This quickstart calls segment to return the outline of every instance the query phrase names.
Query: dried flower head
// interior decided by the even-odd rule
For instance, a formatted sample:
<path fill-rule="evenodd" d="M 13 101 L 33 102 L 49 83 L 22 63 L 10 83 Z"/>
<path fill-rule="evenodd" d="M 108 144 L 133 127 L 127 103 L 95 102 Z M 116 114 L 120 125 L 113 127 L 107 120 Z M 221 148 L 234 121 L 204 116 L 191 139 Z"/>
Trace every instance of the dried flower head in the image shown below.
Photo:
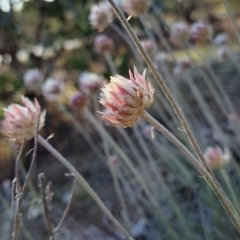
<path fill-rule="evenodd" d="M 216 36 L 214 39 L 214 43 L 218 46 L 224 45 L 228 44 L 229 40 L 229 38 L 228 34 L 227 34 L 223 32 L 224 33 L 220 33 L 217 35 Z"/>
<path fill-rule="evenodd" d="M 197 43 L 204 43 L 208 40 L 212 38 L 213 33 L 213 29 L 211 25 L 205 21 L 198 21 L 194 23 L 193 23 L 190 28 L 190 36 L 191 40 Z"/>
<path fill-rule="evenodd" d="M 34 101 L 34 103 L 27 98 L 22 96 L 21 100 L 24 106 L 22 106 L 18 104 L 12 104 L 6 108 L 2 109 L 4 110 L 4 119 L 2 123 L 2 130 L 5 136 L 6 136 L 12 141 L 18 142 L 22 142 L 26 139 L 27 140 L 33 138 L 34 135 L 37 127 L 38 121 L 39 118 L 39 130 L 44 126 L 45 118 L 45 111 L 41 112 L 40 106 L 36 98 Z"/>
<path fill-rule="evenodd" d="M 35 92 L 39 92 L 41 88 L 41 86 L 43 82 L 43 76 L 39 70 L 37 69 L 30 69 L 26 71 L 23 76 L 23 80 L 24 84 L 28 90 Z"/>
<path fill-rule="evenodd" d="M 81 73 L 78 81 L 80 90 L 81 90 L 86 93 L 95 92 L 99 90 L 105 83 L 105 81 L 102 75 L 100 75 L 90 72 L 86 71 L 82 73 Z"/>
<path fill-rule="evenodd" d="M 231 154 L 228 148 L 225 148 L 223 153 L 222 149 L 218 146 L 214 146 L 216 147 L 209 147 L 205 150 L 204 155 L 206 162 L 209 166 L 211 168 L 216 168 L 221 167 L 228 163 L 230 161 L 231 155 Z"/>
<path fill-rule="evenodd" d="M 170 31 L 170 41 L 175 44 L 177 45 L 182 44 L 188 40 L 190 34 L 189 25 L 185 22 L 179 22 L 172 25 Z"/>
<path fill-rule="evenodd" d="M 153 55 L 154 51 L 154 42 L 152 40 L 148 39 L 143 39 L 145 40 L 141 40 L 141 44 L 144 49 L 150 56 Z"/>
<path fill-rule="evenodd" d="M 130 70 L 129 72 L 130 80 L 118 75 L 111 77 L 111 82 L 105 85 L 102 89 L 101 97 L 99 102 L 108 109 L 110 110 L 110 113 L 101 112 L 103 119 L 108 121 L 114 126 L 120 126 L 124 128 L 128 127 L 132 127 L 135 123 L 140 115 L 144 112 L 146 108 L 150 107 L 154 100 L 154 90 L 150 82 L 145 76 L 145 70 L 141 76 L 135 67 L 134 70 L 134 76 Z"/>
<path fill-rule="evenodd" d="M 123 8 L 130 16 L 134 17 L 138 17 L 147 11 L 149 7 L 151 4 L 151 0 L 127 0 L 129 1 L 125 1 L 124 4 Z"/>
<path fill-rule="evenodd" d="M 102 35 L 98 35 L 94 40 L 94 48 L 95 52 L 100 53 L 98 54 L 103 54 L 107 52 L 110 52 L 111 51 L 113 47 L 113 43 L 112 39 L 107 36 L 108 35 L 100 34 Z"/>
<path fill-rule="evenodd" d="M 88 98 L 86 94 L 81 92 L 78 92 L 74 94 L 70 100 L 70 106 L 73 108 L 82 108 L 86 105 Z"/>
<path fill-rule="evenodd" d="M 97 31 L 102 32 L 105 28 L 109 26 L 109 25 L 113 20 L 113 12 L 111 7 L 107 2 L 103 1 L 98 4 L 94 4 L 91 8 L 91 11 L 89 16 L 89 20 L 93 28 L 99 30 Z"/>
<path fill-rule="evenodd" d="M 50 77 L 48 78 L 47 78 L 42 86 L 42 92 L 44 97 L 48 100 L 53 100 L 56 96 L 59 93 L 63 90 L 64 86 L 64 85 L 63 81 Z"/>

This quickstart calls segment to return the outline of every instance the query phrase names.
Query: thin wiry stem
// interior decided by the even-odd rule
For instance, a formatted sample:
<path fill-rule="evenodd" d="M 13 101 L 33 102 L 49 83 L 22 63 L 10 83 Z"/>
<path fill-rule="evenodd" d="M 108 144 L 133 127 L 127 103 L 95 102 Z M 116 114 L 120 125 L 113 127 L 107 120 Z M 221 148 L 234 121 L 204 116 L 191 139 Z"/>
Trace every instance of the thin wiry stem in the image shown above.
<path fill-rule="evenodd" d="M 203 166 L 186 147 L 171 133 L 163 126 L 156 120 L 150 115 L 146 112 L 145 112 L 140 116 L 144 119 L 160 132 L 174 144 L 190 161 L 198 170 L 202 175 L 205 180 L 211 188 L 218 198 L 225 210 L 228 214 L 231 220 L 235 226 L 239 233 L 240 233 L 240 220 L 238 215 L 228 198 L 227 198 L 219 188 L 218 186 L 212 177 L 212 176 Z"/>
<path fill-rule="evenodd" d="M 53 235 L 51 219 L 50 214 L 50 208 L 45 191 L 44 184 L 44 174 L 42 173 L 40 173 L 38 177 L 39 179 L 39 187 L 41 191 L 42 201 L 44 208 L 45 222 L 46 220 L 47 229 L 49 237 L 49 239 L 53 240 Z"/>
<path fill-rule="evenodd" d="M 68 201 L 67 205 L 63 214 L 60 221 L 59 221 L 58 225 L 54 228 L 53 233 L 53 235 L 60 231 L 61 228 L 63 224 L 69 210 L 72 202 L 75 190 L 77 185 L 77 181 L 75 177 L 71 192 L 71 194 Z"/>
<path fill-rule="evenodd" d="M 118 18 L 119 18 L 121 22 L 126 29 L 131 38 L 141 54 L 151 71 L 155 78 L 159 84 L 162 90 L 172 106 L 175 112 L 181 123 L 183 128 L 188 136 L 190 141 L 194 148 L 200 160 L 204 165 L 208 170 L 208 167 L 205 161 L 203 154 L 188 125 L 185 119 L 183 114 L 174 98 L 170 92 L 167 86 L 158 72 L 150 58 L 143 48 L 138 38 L 134 32 L 132 28 L 126 19 L 121 11 L 118 7 L 113 0 L 108 0 Z"/>
<path fill-rule="evenodd" d="M 77 180 L 83 187 L 96 203 L 103 212 L 116 227 L 126 236 L 127 240 L 134 240 L 122 226 L 119 222 L 112 214 L 100 199 L 96 193 L 90 186 L 86 181 L 80 174 L 64 157 L 55 149 L 44 139 L 40 136 L 38 136 L 39 143 L 44 147 L 54 156 L 72 173 Z"/>

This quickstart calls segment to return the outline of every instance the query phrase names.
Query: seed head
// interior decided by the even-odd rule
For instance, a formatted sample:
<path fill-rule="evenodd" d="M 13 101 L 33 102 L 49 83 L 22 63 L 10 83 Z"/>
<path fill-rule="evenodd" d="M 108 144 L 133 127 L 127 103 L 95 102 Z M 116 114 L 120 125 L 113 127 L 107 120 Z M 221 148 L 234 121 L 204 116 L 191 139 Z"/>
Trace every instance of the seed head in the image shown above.
<path fill-rule="evenodd" d="M 129 72 L 130 80 L 118 75 L 111 77 L 111 82 L 105 85 L 102 89 L 101 97 L 99 102 L 108 109 L 110 113 L 101 112 L 103 119 L 108 121 L 114 126 L 120 126 L 124 128 L 128 127 L 132 127 L 135 123 L 140 115 L 144 112 L 146 108 L 150 107 L 154 100 L 154 90 L 150 82 L 146 79 L 145 74 L 145 70 L 141 76 L 135 67 L 134 70 L 134 76 L 130 70 Z"/>
<path fill-rule="evenodd" d="M 6 108 L 3 109 L 4 113 L 4 119 L 2 123 L 2 130 L 5 136 L 9 138 L 9 140 L 17 142 L 22 142 L 26 139 L 27 140 L 33 138 L 37 127 L 38 121 L 39 118 L 39 130 L 44 126 L 45 118 L 45 111 L 41 112 L 40 106 L 37 100 L 38 99 L 34 99 L 34 103 L 27 98 L 22 96 L 21 100 L 24 106 L 18 105 L 20 104 L 12 104 Z"/>
<path fill-rule="evenodd" d="M 94 48 L 95 52 L 96 52 L 100 54 L 105 54 L 103 53 L 109 52 L 111 51 L 113 47 L 113 43 L 112 39 L 107 36 L 107 35 L 102 34 L 98 36 L 94 39 Z"/>
<path fill-rule="evenodd" d="M 98 4 L 94 4 L 91 8 L 91 11 L 89 16 L 89 20 L 93 28 L 99 30 L 97 31 L 102 32 L 105 28 L 109 26 L 109 25 L 113 20 L 113 12 L 110 5 L 107 2 L 103 1 Z"/>
<path fill-rule="evenodd" d="M 131 16 L 134 17 L 138 17 L 147 11 L 149 6 L 151 5 L 151 0 L 129 0 L 124 2 L 124 6 L 123 7 L 126 12 Z"/>
<path fill-rule="evenodd" d="M 204 156 L 206 161 L 210 168 L 217 168 L 221 167 L 229 162 L 231 157 L 231 154 L 228 148 L 225 148 L 223 153 L 222 149 L 218 146 L 214 146 L 216 147 L 208 147 L 205 151 Z"/>

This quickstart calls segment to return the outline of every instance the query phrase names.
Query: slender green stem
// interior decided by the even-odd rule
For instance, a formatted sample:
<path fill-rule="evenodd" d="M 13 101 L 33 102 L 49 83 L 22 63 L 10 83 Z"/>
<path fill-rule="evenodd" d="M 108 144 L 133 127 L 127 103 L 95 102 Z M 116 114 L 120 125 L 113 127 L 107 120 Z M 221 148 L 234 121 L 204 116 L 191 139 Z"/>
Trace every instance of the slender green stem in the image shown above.
<path fill-rule="evenodd" d="M 83 187 L 88 193 L 96 203 L 103 212 L 116 227 L 125 235 L 128 240 L 134 240 L 122 226 L 119 222 L 112 214 L 100 199 L 96 193 L 90 186 L 77 170 L 54 148 L 43 138 L 39 135 L 38 138 L 39 143 L 44 147 L 55 157 L 72 173 L 77 180 Z"/>
<path fill-rule="evenodd" d="M 211 188 L 216 195 L 219 200 L 235 226 L 239 233 L 240 233 L 240 220 L 238 214 L 232 205 L 232 204 L 219 188 L 219 187 L 214 180 L 212 176 L 203 166 L 186 147 L 172 134 L 163 126 L 156 120 L 150 115 L 146 112 L 145 112 L 140 116 L 144 119 L 160 132 L 174 144 L 190 161 L 198 170 L 202 175 L 205 180 Z"/>

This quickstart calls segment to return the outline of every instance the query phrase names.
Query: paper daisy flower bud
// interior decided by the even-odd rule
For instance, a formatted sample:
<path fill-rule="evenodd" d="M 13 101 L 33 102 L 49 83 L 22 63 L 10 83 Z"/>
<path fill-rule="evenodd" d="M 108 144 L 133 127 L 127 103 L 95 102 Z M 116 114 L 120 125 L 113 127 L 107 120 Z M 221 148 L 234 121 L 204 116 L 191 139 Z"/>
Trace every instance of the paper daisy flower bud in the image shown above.
<path fill-rule="evenodd" d="M 48 100 L 53 100 L 56 96 L 59 93 L 63 90 L 64 86 L 64 85 L 63 81 L 50 77 L 48 78 L 47 78 L 42 86 L 42 92 L 44 97 Z"/>
<path fill-rule="evenodd" d="M 82 73 L 81 73 L 78 81 L 80 90 L 87 93 L 94 92 L 95 92 L 101 88 L 105 83 L 105 81 L 102 75 L 100 75 L 86 71 Z"/>
<path fill-rule="evenodd" d="M 229 163 L 231 156 L 231 154 L 228 148 L 225 148 L 223 153 L 222 149 L 218 146 L 214 146 L 216 147 L 209 147 L 205 150 L 204 155 L 206 162 L 209 166 L 211 168 L 218 168 L 223 166 L 228 163 Z"/>
<path fill-rule="evenodd" d="M 29 69 L 24 73 L 23 80 L 24 84 L 28 90 L 35 92 L 38 92 L 41 88 L 41 86 L 43 82 L 43 76 L 38 69 Z"/>
<path fill-rule="evenodd" d="M 21 100 L 24 106 L 18 105 L 20 104 L 12 104 L 6 108 L 3 109 L 4 113 L 4 119 L 2 123 L 2 130 L 5 136 L 9 138 L 9 140 L 17 142 L 23 142 L 26 138 L 26 140 L 30 139 L 34 137 L 37 126 L 39 120 L 39 130 L 44 126 L 45 118 L 45 111 L 41 112 L 40 106 L 36 98 L 33 103 L 32 101 L 31 101 L 27 98 L 22 96 Z"/>
<path fill-rule="evenodd" d="M 82 108 L 86 105 L 88 98 L 87 100 L 87 95 L 81 92 L 78 92 L 74 94 L 70 100 L 70 106 L 73 108 Z"/>
<path fill-rule="evenodd" d="M 179 22 L 172 25 L 170 31 L 170 41 L 175 44 L 177 45 L 182 44 L 188 40 L 190 34 L 189 25 L 185 22 Z"/>
<path fill-rule="evenodd" d="M 191 40 L 197 43 L 204 43 L 208 40 L 212 38 L 213 33 L 213 29 L 211 25 L 208 23 L 204 21 L 198 21 L 194 23 L 193 23 L 190 28 L 190 36 Z"/>
<path fill-rule="evenodd" d="M 99 4 L 95 4 L 91 7 L 91 11 L 89 16 L 89 20 L 93 28 L 99 30 L 97 31 L 102 32 L 105 28 L 109 26 L 109 25 L 113 20 L 113 12 L 111 7 L 108 3 L 104 1 L 105 2 L 100 2 Z"/>
<path fill-rule="evenodd" d="M 138 17 L 147 11 L 149 7 L 151 4 L 151 0 L 127 0 L 129 1 L 125 1 L 124 4 L 123 8 L 130 16 L 134 17 Z"/>
<path fill-rule="evenodd" d="M 218 46 L 220 46 L 228 44 L 229 40 L 229 36 L 225 33 L 219 33 L 214 39 L 214 43 Z"/>
<path fill-rule="evenodd" d="M 111 82 L 105 85 L 102 89 L 101 97 L 99 102 L 108 109 L 110 113 L 101 112 L 103 119 L 108 121 L 114 126 L 126 128 L 134 125 L 138 118 L 154 101 L 154 90 L 150 82 L 145 76 L 145 71 L 141 76 L 135 67 L 134 68 L 134 76 L 130 70 L 129 72 L 130 80 L 118 75 L 111 77 Z"/>
<path fill-rule="evenodd" d="M 145 51 L 151 56 L 154 52 L 154 44 L 152 40 L 148 39 L 143 39 L 145 40 L 141 40 L 141 44 Z"/>
<path fill-rule="evenodd" d="M 94 48 L 95 52 L 100 53 L 98 54 L 103 54 L 107 52 L 110 52 L 112 50 L 113 46 L 113 42 L 111 38 L 110 38 L 106 35 L 103 34 L 98 36 L 94 39 Z"/>

